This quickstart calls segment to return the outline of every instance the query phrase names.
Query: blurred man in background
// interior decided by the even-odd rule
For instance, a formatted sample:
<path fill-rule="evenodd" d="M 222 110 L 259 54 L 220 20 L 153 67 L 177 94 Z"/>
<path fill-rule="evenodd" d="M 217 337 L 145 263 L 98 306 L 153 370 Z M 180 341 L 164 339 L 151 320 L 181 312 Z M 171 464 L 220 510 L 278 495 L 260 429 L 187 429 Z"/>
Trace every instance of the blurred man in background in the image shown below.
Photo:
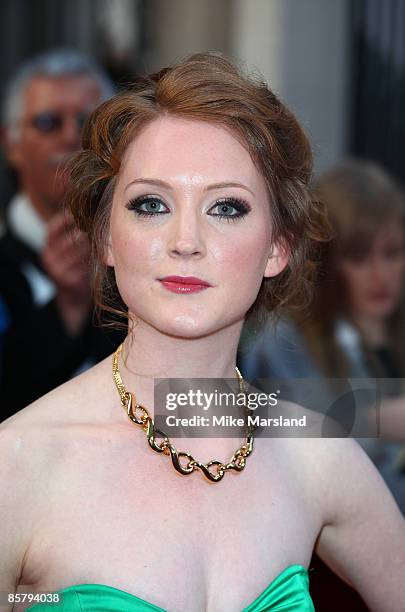
<path fill-rule="evenodd" d="M 112 351 L 117 340 L 92 324 L 93 306 L 90 286 L 89 245 L 85 235 L 73 229 L 72 219 L 63 210 L 63 196 L 66 183 L 65 164 L 81 146 L 81 133 L 85 121 L 94 108 L 113 94 L 113 86 L 109 79 L 90 59 L 75 51 L 66 49 L 47 52 L 28 61 L 19 69 L 9 86 L 4 101 L 3 124 L 4 142 L 7 160 L 18 176 L 19 190 L 6 208 L 3 231 L 0 240 L 0 291 L 10 317 L 9 328 L 4 341 L 0 393 L 1 400 L 0 421 L 66 380 L 81 369 L 104 357 Z M 22 370 L 27 383 L 22 389 L 19 383 Z"/>

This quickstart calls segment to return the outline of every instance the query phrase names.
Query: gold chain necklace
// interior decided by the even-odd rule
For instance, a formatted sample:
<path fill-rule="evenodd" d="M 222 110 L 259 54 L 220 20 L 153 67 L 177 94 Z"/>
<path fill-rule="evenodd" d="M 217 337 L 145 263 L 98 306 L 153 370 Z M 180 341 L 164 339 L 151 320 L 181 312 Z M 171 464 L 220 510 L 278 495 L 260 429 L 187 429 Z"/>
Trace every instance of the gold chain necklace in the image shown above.
<path fill-rule="evenodd" d="M 171 457 L 173 468 L 182 475 L 188 475 L 199 469 L 209 482 L 217 482 L 221 480 L 227 470 L 243 471 L 246 463 L 246 458 L 253 452 L 254 438 L 254 427 L 250 425 L 247 428 L 246 443 L 237 449 L 228 463 L 224 463 L 218 460 L 211 460 L 207 463 L 196 461 L 189 452 L 178 451 L 165 434 L 155 426 L 154 421 L 145 407 L 137 403 L 134 395 L 126 390 L 119 371 L 118 360 L 124 344 L 121 344 L 115 352 L 113 358 L 113 365 L 112 369 L 114 381 L 120 397 L 121 404 L 126 411 L 129 419 L 135 424 L 141 426 L 146 433 L 148 443 L 154 451 Z M 240 392 L 246 393 L 243 377 L 237 367 L 234 367 L 238 378 Z M 185 458 L 189 461 L 185 465 L 180 461 Z M 160 443 L 156 440 L 156 436 L 163 439 Z M 247 409 L 248 413 L 253 412 Z"/>

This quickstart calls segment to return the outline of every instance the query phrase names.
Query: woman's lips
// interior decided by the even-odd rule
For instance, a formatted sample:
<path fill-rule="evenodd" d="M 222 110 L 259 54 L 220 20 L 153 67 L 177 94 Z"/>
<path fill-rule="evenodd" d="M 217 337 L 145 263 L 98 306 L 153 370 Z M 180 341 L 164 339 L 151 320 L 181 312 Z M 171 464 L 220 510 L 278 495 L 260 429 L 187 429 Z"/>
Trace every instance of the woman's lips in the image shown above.
<path fill-rule="evenodd" d="M 173 276 L 169 276 L 161 279 L 158 279 L 161 283 L 166 289 L 175 293 L 193 293 L 202 291 L 212 286 L 208 283 L 198 278 L 190 276 L 189 277 Z"/>

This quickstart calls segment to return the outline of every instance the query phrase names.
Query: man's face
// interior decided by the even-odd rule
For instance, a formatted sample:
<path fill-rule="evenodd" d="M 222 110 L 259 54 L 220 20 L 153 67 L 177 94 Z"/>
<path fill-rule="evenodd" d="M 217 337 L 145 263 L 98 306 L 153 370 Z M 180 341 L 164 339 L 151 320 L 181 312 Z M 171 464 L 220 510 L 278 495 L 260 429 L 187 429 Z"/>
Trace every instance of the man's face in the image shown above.
<path fill-rule="evenodd" d="M 80 75 L 58 78 L 41 77 L 35 78 L 29 82 L 24 92 L 23 112 L 18 127 L 18 136 L 16 140 L 8 142 L 8 159 L 18 174 L 21 189 L 27 194 L 40 215 L 45 219 L 51 218 L 59 209 L 66 184 L 66 177 L 63 171 L 66 162 L 74 152 L 80 148 L 83 123 L 92 110 L 100 103 L 100 91 L 98 83 L 91 76 Z"/>

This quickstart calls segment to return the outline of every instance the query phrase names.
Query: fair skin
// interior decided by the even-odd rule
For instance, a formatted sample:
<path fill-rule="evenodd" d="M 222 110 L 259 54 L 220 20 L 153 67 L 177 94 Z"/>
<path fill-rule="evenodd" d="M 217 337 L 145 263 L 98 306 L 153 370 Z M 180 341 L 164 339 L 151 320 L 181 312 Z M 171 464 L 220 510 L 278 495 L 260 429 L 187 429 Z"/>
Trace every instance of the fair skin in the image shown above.
<path fill-rule="evenodd" d="M 175 473 L 164 456 L 153 453 L 146 444 L 144 433 L 128 421 L 121 409 L 111 375 L 111 358 L 107 360 L 51 393 L 7 421 L 0 430 L 0 478 L 2 491 L 8 491 L 0 510 L 0 591 L 13 591 L 16 585 L 28 584 L 37 590 L 56 590 L 73 584 L 100 583 L 120 588 L 172 612 L 221 612 L 246 608 L 284 568 L 293 564 L 308 566 L 314 545 L 323 559 L 363 594 L 372 610 L 387 612 L 399 610 L 405 594 L 399 571 L 405 560 L 404 521 L 377 473 L 357 445 L 351 440 L 259 438 L 244 472 L 227 474 L 220 484 L 207 484 L 197 473 L 184 477 Z M 108 265 L 114 265 L 120 290 L 137 322 L 132 341 L 126 343 L 126 368 L 120 363 L 124 382 L 153 413 L 152 385 L 154 376 L 233 376 L 238 338 L 246 310 L 255 299 L 263 275 L 272 276 L 282 269 L 288 259 L 285 251 L 271 242 L 271 216 L 262 178 L 245 149 L 225 129 L 208 124 L 165 116 L 144 129 L 127 151 L 115 191 L 111 215 L 111 237 L 105 254 Z M 197 294 L 175 294 L 162 287 L 158 277 L 174 274 L 191 274 L 210 282 L 211 287 Z M 201 457 L 226 456 L 241 440 L 211 438 L 204 440 L 189 439 L 181 442 Z M 219 210 L 233 215 L 235 209 L 216 206 L 229 198 L 247 201 L 250 212 L 232 222 L 212 216 Z M 140 217 L 126 206 L 133 198 L 143 211 L 169 210 L 162 216 Z M 135 199 L 147 195 L 155 197 L 152 205 Z M 240 186 L 211 186 L 231 182 Z"/>
<path fill-rule="evenodd" d="M 6 149 L 8 160 L 17 173 L 21 189 L 26 194 L 37 212 L 48 225 L 47 241 L 41 255 L 43 265 L 50 278 L 54 281 L 57 291 L 57 304 L 68 333 L 74 336 L 80 332 L 87 320 L 91 306 L 88 262 L 89 258 L 89 244 L 85 234 L 77 233 L 74 242 L 69 232 L 72 225 L 72 219 L 62 213 L 61 206 L 66 185 L 65 163 L 81 146 L 81 129 L 85 119 L 100 101 L 100 91 L 98 83 L 89 75 L 72 75 L 56 78 L 36 77 L 29 81 L 24 91 L 22 115 L 17 125 L 18 136 L 6 138 Z M 39 130 L 35 120 L 54 115 L 63 119 L 60 127 L 46 132 Z"/>

